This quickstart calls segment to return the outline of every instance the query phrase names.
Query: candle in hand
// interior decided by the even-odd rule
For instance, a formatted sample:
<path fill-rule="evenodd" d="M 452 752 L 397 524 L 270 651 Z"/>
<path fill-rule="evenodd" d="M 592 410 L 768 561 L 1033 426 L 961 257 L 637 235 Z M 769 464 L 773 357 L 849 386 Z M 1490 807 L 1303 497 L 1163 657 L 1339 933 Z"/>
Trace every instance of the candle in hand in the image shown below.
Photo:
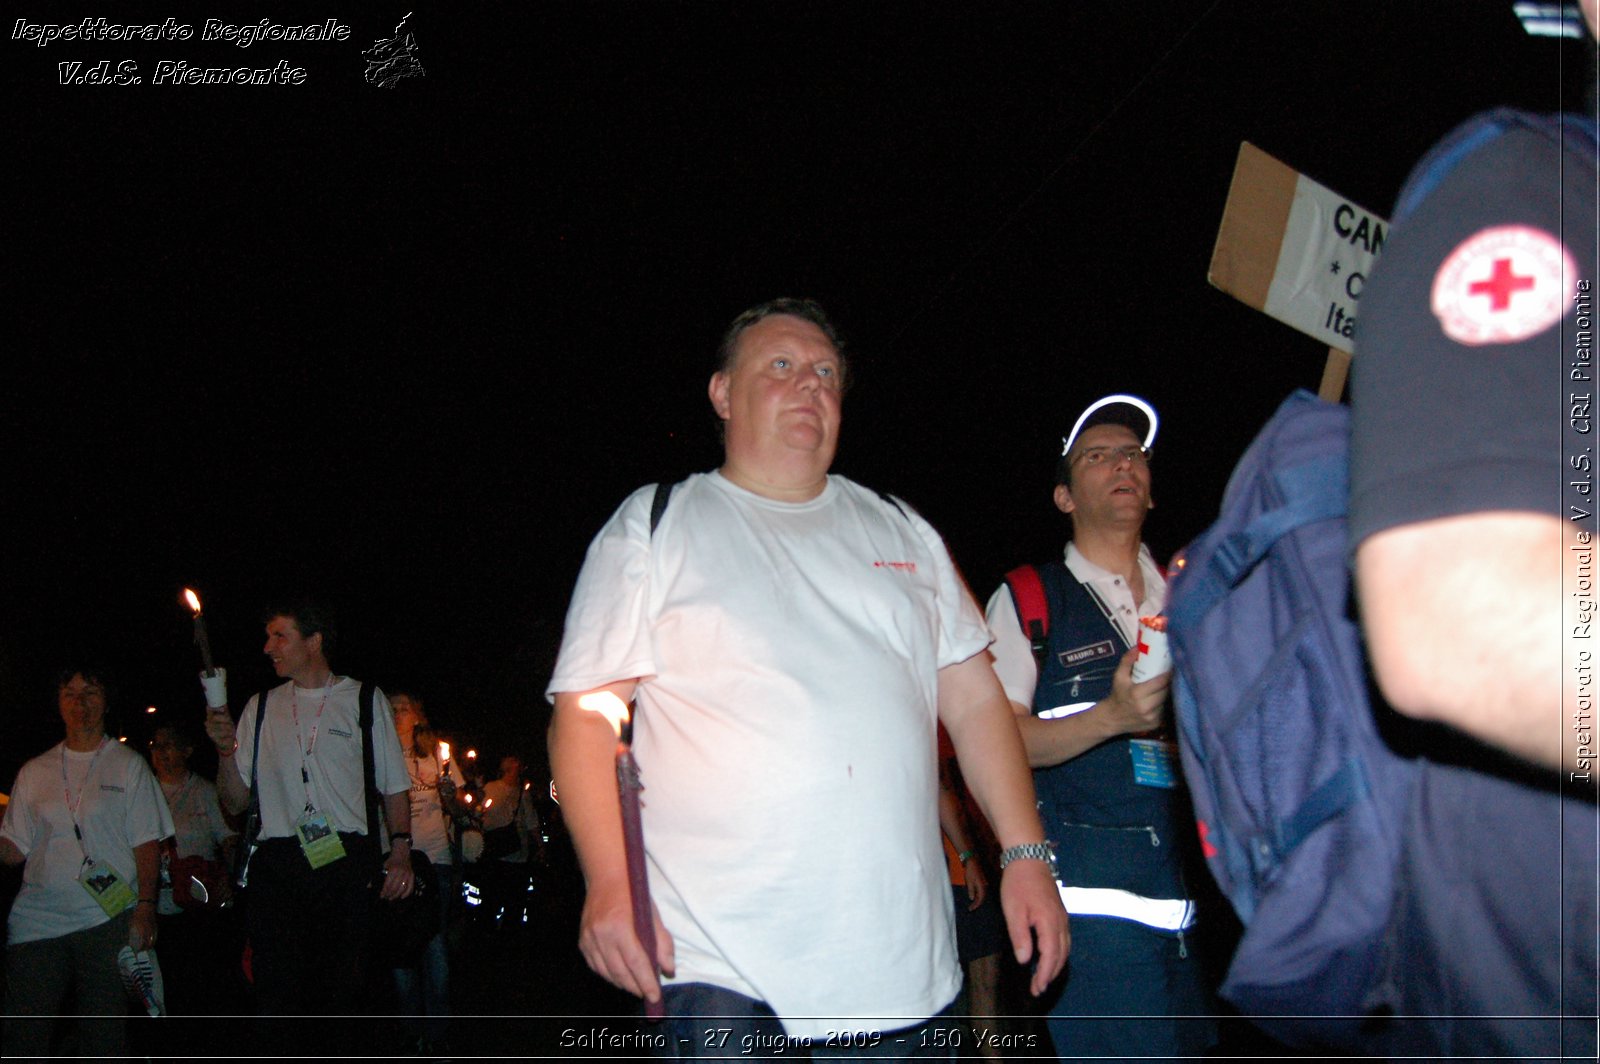
<path fill-rule="evenodd" d="M 631 752 L 631 743 L 623 738 L 630 733 L 628 707 L 611 692 L 602 691 L 584 695 L 579 701 L 580 706 L 605 716 L 617 734 L 616 772 L 635 933 L 655 969 L 659 973 L 652 909 L 649 896 L 640 811 L 639 794 L 643 789 L 637 764 Z M 646 1017 L 659 1020 L 665 1014 L 660 1000 L 646 1003 Z"/>
<path fill-rule="evenodd" d="M 185 588 L 183 594 L 186 601 L 193 613 L 194 623 L 194 639 L 200 650 L 203 668 L 207 677 L 217 674 L 213 664 L 207 631 L 198 594 L 193 589 Z"/>

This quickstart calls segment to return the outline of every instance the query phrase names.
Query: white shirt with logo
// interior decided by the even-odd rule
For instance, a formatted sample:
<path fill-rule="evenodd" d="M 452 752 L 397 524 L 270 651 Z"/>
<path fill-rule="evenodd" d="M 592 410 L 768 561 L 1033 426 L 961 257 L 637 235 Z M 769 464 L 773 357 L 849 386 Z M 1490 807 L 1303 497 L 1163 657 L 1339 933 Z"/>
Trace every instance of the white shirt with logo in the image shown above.
<path fill-rule="evenodd" d="M 572 602 L 551 691 L 584 691 L 622 679 L 639 677 L 634 748 L 643 778 L 643 820 L 652 895 L 676 944 L 677 982 L 708 982 L 768 1002 L 795 1036 L 821 1036 L 845 1017 L 882 1029 L 918 1023 L 949 1003 L 959 988 L 948 886 L 937 826 L 936 733 L 937 671 L 983 651 L 989 632 L 937 533 L 920 517 L 841 477 L 831 476 L 818 498 L 794 505 L 756 496 L 713 472 L 680 483 L 653 537 L 649 531 L 650 487 L 631 496 L 593 541 Z"/>

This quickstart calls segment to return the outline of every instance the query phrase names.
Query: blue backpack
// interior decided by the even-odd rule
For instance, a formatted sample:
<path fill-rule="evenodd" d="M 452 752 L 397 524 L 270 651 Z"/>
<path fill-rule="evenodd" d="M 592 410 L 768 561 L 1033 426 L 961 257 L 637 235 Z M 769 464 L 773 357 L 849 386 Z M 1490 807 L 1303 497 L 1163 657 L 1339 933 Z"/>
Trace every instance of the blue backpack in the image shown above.
<path fill-rule="evenodd" d="M 1381 974 L 1405 811 L 1417 776 L 1414 762 L 1393 752 L 1378 729 L 1359 629 L 1349 613 L 1351 578 L 1347 557 L 1349 410 L 1300 390 L 1284 402 L 1243 456 L 1228 483 L 1218 521 L 1181 554 L 1169 589 L 1168 614 L 1180 748 L 1208 866 L 1245 928 L 1220 993 L 1278 1037 L 1292 1044 L 1352 1045 Z"/>
<path fill-rule="evenodd" d="M 1359 628 L 1353 617 L 1347 535 L 1349 410 L 1301 391 L 1287 399 L 1245 452 L 1228 483 L 1218 521 L 1179 556 L 1169 588 L 1168 615 L 1180 749 L 1208 867 L 1245 927 L 1220 993 L 1284 1042 L 1360 1048 L 1362 1020 L 1387 1005 L 1385 974 L 1406 958 L 1388 956 L 1385 937 L 1395 896 L 1403 829 L 1420 768 L 1409 752 L 1419 748 L 1424 726 L 1396 717 L 1372 684 Z M 1413 212 L 1460 161 L 1518 125 L 1553 131 L 1574 151 L 1595 150 L 1594 120 L 1571 114 L 1552 119 L 1502 109 L 1479 116 L 1446 138 L 1408 182 L 1395 211 L 1396 225 Z"/>

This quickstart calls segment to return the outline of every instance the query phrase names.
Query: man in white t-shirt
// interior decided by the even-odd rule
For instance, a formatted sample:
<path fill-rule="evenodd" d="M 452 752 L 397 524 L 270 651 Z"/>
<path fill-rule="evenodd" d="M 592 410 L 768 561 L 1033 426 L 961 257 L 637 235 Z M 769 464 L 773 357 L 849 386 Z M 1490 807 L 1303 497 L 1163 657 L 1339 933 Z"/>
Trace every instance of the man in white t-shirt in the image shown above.
<path fill-rule="evenodd" d="M 820 307 L 810 301 L 779 300 L 746 311 L 727 330 L 708 396 L 724 426 L 725 464 L 679 485 L 655 523 L 650 488 L 630 496 L 593 542 L 576 588 L 550 693 L 555 704 L 550 740 L 555 780 L 588 886 L 579 944 L 591 968 L 617 986 L 666 1008 L 665 1038 L 684 1056 L 794 1038 L 882 1049 L 889 1033 L 940 1019 L 960 987 L 937 819 L 936 723 L 947 726 L 969 783 L 1008 855 L 1000 891 L 1018 962 L 1036 958 L 1035 994 L 1061 969 L 1069 941 L 1017 729 L 987 658 L 988 631 L 936 532 L 901 504 L 829 473 L 837 442 L 845 368 L 837 336 Z M 598 690 L 638 704 L 633 743 L 643 777 L 643 829 L 655 918 L 656 957 L 635 936 L 613 760 L 618 740 L 608 721 L 580 703 Z M 904 1052 L 949 1046 L 912 1030 L 900 1036 Z"/>
<path fill-rule="evenodd" d="M 250 697 L 236 728 L 226 710 L 226 690 L 219 678 L 202 677 L 208 705 L 206 728 L 219 753 L 218 789 L 225 807 L 238 814 L 247 808 L 252 777 L 258 789 L 261 825 L 249 866 L 246 910 L 258 1012 L 268 1016 L 327 1015 L 357 1013 L 365 983 L 363 970 L 369 881 L 379 872 L 377 859 L 385 840 L 369 838 L 359 708 L 361 683 L 334 674 L 328 662 L 335 634 L 327 609 L 308 601 L 267 611 L 265 653 L 284 682 L 268 691 L 257 762 L 256 723 L 261 695 Z M 409 782 L 388 699 L 375 689 L 372 722 L 375 780 L 389 834 L 389 851 L 382 867 L 381 898 L 399 899 L 412 893 Z"/>

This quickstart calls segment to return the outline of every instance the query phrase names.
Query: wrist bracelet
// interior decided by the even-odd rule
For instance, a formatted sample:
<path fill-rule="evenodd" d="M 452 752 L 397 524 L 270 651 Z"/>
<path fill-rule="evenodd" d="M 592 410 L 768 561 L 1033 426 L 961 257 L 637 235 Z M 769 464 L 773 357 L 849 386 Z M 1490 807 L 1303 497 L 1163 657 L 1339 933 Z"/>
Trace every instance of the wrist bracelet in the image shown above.
<path fill-rule="evenodd" d="M 392 845 L 402 839 L 409 844 L 413 842 L 411 833 L 407 832 L 393 832 L 389 838 Z"/>
<path fill-rule="evenodd" d="M 1018 860 L 1040 860 L 1046 862 L 1054 874 L 1056 863 L 1053 843 L 1046 841 L 1008 847 L 1000 854 L 1000 867 L 1002 871 L 1012 862 Z"/>
<path fill-rule="evenodd" d="M 239 749 L 239 742 L 236 738 L 233 742 L 232 748 L 224 752 L 221 747 L 217 748 L 219 757 L 224 759 L 232 757 Z"/>
<path fill-rule="evenodd" d="M 962 850 L 958 855 L 958 862 L 964 864 L 975 857 L 974 851 L 970 850 Z"/>

